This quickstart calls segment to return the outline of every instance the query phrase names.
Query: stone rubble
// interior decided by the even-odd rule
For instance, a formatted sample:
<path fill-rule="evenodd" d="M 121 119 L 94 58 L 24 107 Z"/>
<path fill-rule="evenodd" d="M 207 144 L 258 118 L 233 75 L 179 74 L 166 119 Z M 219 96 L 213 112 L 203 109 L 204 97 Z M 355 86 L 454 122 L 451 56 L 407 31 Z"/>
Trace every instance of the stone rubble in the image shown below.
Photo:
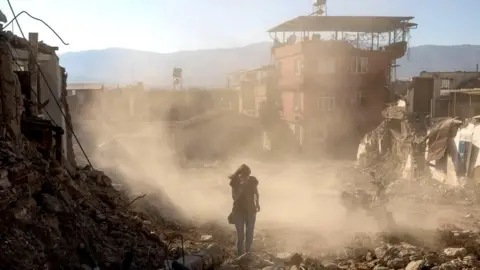
<path fill-rule="evenodd" d="M 376 239 L 372 239 L 373 246 L 369 247 L 360 245 L 350 247 L 350 252 L 331 254 L 326 253 L 322 256 L 313 257 L 308 255 L 279 253 L 274 256 L 259 252 L 248 253 L 235 259 L 227 261 L 219 268 L 223 270 L 232 269 L 262 269 L 266 270 L 281 269 L 373 269 L 377 270 L 404 269 L 409 270 L 432 269 L 480 269 L 479 253 L 480 249 L 480 233 L 471 231 L 451 231 L 446 229 L 435 232 L 437 241 L 432 245 L 424 246 L 419 243 L 411 244 L 391 235 L 376 235 Z"/>
<path fill-rule="evenodd" d="M 2 218 L 0 222 L 1 239 L 0 244 L 0 269 L 120 269 L 127 264 L 133 269 L 159 269 L 164 267 L 166 243 L 169 238 L 169 232 L 188 234 L 188 230 L 170 221 L 164 220 L 159 212 L 155 213 L 136 210 L 129 203 L 133 199 L 112 187 L 111 179 L 101 172 L 88 167 L 77 170 L 72 176 L 57 163 L 45 161 L 37 151 L 27 148 L 21 151 L 8 142 L 0 141 L 0 210 Z M 176 254 L 168 254 L 170 259 Z"/>
<path fill-rule="evenodd" d="M 407 234 L 408 230 L 393 231 L 371 235 L 360 235 L 342 249 L 334 252 L 330 250 L 320 254 L 301 254 L 281 253 L 270 255 L 266 244 L 255 243 L 262 248 L 234 259 L 234 235 L 226 236 L 216 232 L 214 227 L 199 234 L 195 228 L 187 229 L 167 220 L 153 207 L 147 211 L 139 211 L 137 206 L 145 203 L 148 198 L 138 200 L 134 205 L 129 204 L 133 199 L 114 187 L 111 180 L 103 173 L 87 167 L 77 170 L 71 175 L 57 163 L 44 160 L 39 153 L 26 147 L 22 150 L 16 149 L 11 143 L 0 141 L 0 209 L 2 216 L 0 223 L 2 234 L 0 245 L 0 253 L 5 255 L 0 262 L 0 269 L 86 269 L 118 269 L 131 260 L 130 269 L 169 269 L 176 263 L 183 263 L 190 269 L 208 269 L 220 264 L 220 269 L 423 269 L 480 269 L 480 233 L 473 230 L 463 230 L 453 226 L 445 226 L 434 232 L 423 232 L 419 235 L 429 235 L 428 239 L 436 239 L 431 243 L 423 243 L 420 237 Z M 418 202 L 437 201 L 437 197 L 441 196 L 443 186 L 429 186 L 438 192 L 424 191 L 431 198 L 426 201 L 423 191 L 411 192 L 411 197 L 420 196 Z M 189 234 L 185 240 L 183 253 L 178 241 L 167 247 L 169 232 Z M 462 192 L 454 192 L 447 198 L 465 198 Z M 266 242 L 272 240 L 256 234 L 255 241 Z M 462 215 L 468 220 L 475 220 L 476 214 L 469 213 Z M 400 181 L 389 188 L 405 190 Z M 230 247 L 227 251 L 212 243 L 221 243 Z"/>

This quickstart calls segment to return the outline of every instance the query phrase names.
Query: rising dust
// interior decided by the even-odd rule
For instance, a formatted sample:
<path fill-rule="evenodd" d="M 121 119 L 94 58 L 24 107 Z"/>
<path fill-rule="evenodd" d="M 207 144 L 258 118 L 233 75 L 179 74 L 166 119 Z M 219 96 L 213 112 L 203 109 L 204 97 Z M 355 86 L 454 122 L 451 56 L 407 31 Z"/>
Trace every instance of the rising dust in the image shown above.
<path fill-rule="evenodd" d="M 294 251 L 314 252 L 320 247 L 340 247 L 351 241 L 353 233 L 374 233 L 380 230 L 376 220 L 365 213 L 348 215 L 339 200 L 339 193 L 345 189 L 368 187 L 369 176 L 352 169 L 352 161 L 306 161 L 302 160 L 278 161 L 260 160 L 242 153 L 229 153 L 233 158 L 221 161 L 202 162 L 193 166 L 179 166 L 181 159 L 174 151 L 172 140 L 166 125 L 158 123 L 127 122 L 113 123 L 106 119 L 98 119 L 94 121 L 76 121 L 77 129 L 83 130 L 86 135 L 82 139 L 100 147 L 92 155 L 93 163 L 98 168 L 115 174 L 137 194 L 144 193 L 167 197 L 175 207 L 177 217 L 192 221 L 200 227 L 205 223 L 215 223 L 227 230 L 233 230 L 232 226 L 227 224 L 226 218 L 232 206 L 231 193 L 227 176 L 243 163 L 248 164 L 260 182 L 259 186 L 261 210 L 257 217 L 257 234 L 267 234 L 283 246 L 279 249 Z M 413 201 L 401 197 L 392 199 L 389 207 L 400 226 L 429 230 L 437 228 L 441 223 L 447 222 L 454 223 L 459 212 L 451 207 L 438 207 L 434 205 L 419 205 Z M 203 132 L 202 136 L 214 136 L 216 140 L 229 140 L 222 131 L 227 128 L 222 121 L 208 123 L 208 133 Z M 89 110 L 97 110 L 98 104 L 90 104 Z M 110 108 L 109 110 L 121 112 L 124 108 Z M 403 193 L 395 189 L 391 194 Z M 356 187 L 359 182 L 362 187 Z M 229 142 L 232 146 L 236 142 Z"/>

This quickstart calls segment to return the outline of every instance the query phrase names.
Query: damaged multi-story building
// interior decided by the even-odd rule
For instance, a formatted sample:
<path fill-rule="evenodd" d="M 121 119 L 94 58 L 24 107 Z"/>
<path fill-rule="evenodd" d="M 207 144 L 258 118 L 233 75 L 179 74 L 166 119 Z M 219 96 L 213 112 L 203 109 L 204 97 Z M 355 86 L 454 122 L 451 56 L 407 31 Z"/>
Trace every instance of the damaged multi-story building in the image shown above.
<path fill-rule="evenodd" d="M 352 154 L 356 151 L 359 141 L 365 133 L 375 128 L 382 120 L 381 112 L 394 97 L 393 92 L 388 88 L 393 70 L 396 66 L 396 60 L 404 55 L 407 49 L 409 30 L 416 27 L 412 17 L 341 16 L 340 16 L 300 16 L 276 26 L 268 31 L 274 41 L 272 49 L 272 60 L 274 83 L 270 82 L 268 92 L 276 92 L 269 95 L 273 99 L 268 103 L 280 105 L 270 107 L 274 110 L 279 109 L 280 116 L 289 126 L 301 151 L 305 153 L 320 154 L 330 153 L 337 154 Z M 243 87 L 241 96 L 243 111 L 247 107 L 260 110 L 260 106 L 253 105 L 258 99 L 244 97 L 251 96 L 262 91 L 255 91 L 253 87 Z"/>
<path fill-rule="evenodd" d="M 2 123 L 10 123 L 2 129 L 2 136 L 19 139 L 24 135 L 31 141 L 37 142 L 37 146 L 44 155 L 51 155 L 66 166 L 76 167 L 72 144 L 72 133 L 69 110 L 66 100 L 66 86 L 67 74 L 64 68 L 59 65 L 59 59 L 56 54 L 57 48 L 38 41 L 38 33 L 29 33 L 29 40 L 16 36 L 10 32 L 0 31 L 0 49 L 2 53 L 0 58 L 2 70 L 0 81 Z M 52 154 L 51 149 L 56 149 Z"/>
<path fill-rule="evenodd" d="M 446 71 L 442 72 L 438 71 L 435 72 L 423 71 L 417 76 L 413 77 L 409 85 L 406 97 L 409 112 L 413 113 L 420 119 L 427 117 L 433 118 L 446 117 L 453 117 L 468 118 L 480 114 L 480 100 L 478 97 L 478 90 L 480 87 L 480 72 L 476 71 Z"/>

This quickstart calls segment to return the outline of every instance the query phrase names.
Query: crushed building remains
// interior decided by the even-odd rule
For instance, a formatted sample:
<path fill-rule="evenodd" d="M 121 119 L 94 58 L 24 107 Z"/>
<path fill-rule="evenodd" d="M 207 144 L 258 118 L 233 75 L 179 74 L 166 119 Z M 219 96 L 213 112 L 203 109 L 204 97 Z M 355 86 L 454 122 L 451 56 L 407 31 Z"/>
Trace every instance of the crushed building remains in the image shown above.
<path fill-rule="evenodd" d="M 90 166 L 77 168 L 72 148 L 72 142 L 76 137 L 71 125 L 68 105 L 66 101 L 66 72 L 58 63 L 55 48 L 18 37 L 9 32 L 0 31 L 0 211 L 3 217 L 0 222 L 1 234 L 0 252 L 4 255 L 0 263 L 0 269 L 155 269 L 164 268 L 166 259 L 177 259 L 178 255 L 169 255 L 167 242 L 172 237 L 166 230 L 182 233 L 182 227 L 173 221 L 167 221 L 156 207 L 138 208 L 126 192 L 115 189 L 109 177 Z M 200 260 L 204 265 L 218 264 L 223 252 L 215 247 L 215 257 L 204 252 Z M 148 205 L 150 199 L 145 198 L 143 203 Z M 37 57 L 31 57 L 38 51 Z"/>
<path fill-rule="evenodd" d="M 384 177 L 392 179 L 407 178 L 414 177 L 424 170 L 426 166 L 423 155 L 425 146 L 424 141 L 425 127 L 418 123 L 414 117 L 408 114 L 405 102 L 401 99 L 398 104 L 387 107 L 382 113 L 384 119 L 378 127 L 365 135 L 360 144 L 357 153 L 357 165 L 361 168 L 367 170 L 373 170 L 385 175 Z"/>
<path fill-rule="evenodd" d="M 409 113 L 405 102 L 401 100 L 398 105 L 388 107 L 382 113 L 385 119 L 378 127 L 363 138 L 357 153 L 357 166 L 363 169 L 379 171 L 388 173 L 390 179 L 417 179 L 421 177 L 423 182 L 432 179 L 453 186 L 477 185 L 479 177 L 478 169 L 480 165 L 480 158 L 478 158 L 478 151 L 480 139 L 478 117 L 463 119 L 450 117 L 421 121 L 416 113 Z"/>

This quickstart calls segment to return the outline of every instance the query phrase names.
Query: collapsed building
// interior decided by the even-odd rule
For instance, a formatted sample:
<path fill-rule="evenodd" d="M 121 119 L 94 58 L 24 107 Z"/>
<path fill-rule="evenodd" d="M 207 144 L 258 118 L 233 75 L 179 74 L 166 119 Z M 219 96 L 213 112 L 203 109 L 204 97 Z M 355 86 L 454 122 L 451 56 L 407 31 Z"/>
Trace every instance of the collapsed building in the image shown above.
<path fill-rule="evenodd" d="M 456 118 L 450 118 L 442 119 L 429 131 L 428 138 L 428 147 L 426 153 L 426 160 L 431 163 L 431 171 L 434 179 L 448 184 L 454 186 L 463 186 L 470 187 L 474 186 L 479 182 L 480 176 L 479 170 L 480 164 L 479 152 L 480 138 L 480 129 L 479 116 L 463 120 Z"/>
<path fill-rule="evenodd" d="M 417 122 L 414 116 L 408 113 L 406 104 L 403 100 L 399 100 L 397 104 L 393 104 L 385 109 L 382 113 L 384 119 L 379 126 L 372 131 L 366 134 L 359 145 L 357 155 L 357 166 L 362 169 L 375 171 L 383 177 L 391 180 L 400 178 L 409 179 L 422 175 L 426 168 L 426 164 L 424 155 L 425 151 L 425 141 L 426 127 L 421 123 Z"/>
<path fill-rule="evenodd" d="M 420 120 L 417 114 L 408 112 L 407 104 L 401 99 L 397 105 L 392 105 L 383 111 L 384 121 L 375 129 L 364 137 L 359 145 L 357 156 L 357 166 L 365 170 L 379 171 L 392 181 L 400 179 L 428 181 L 432 179 L 445 184 L 459 187 L 475 185 L 480 177 L 479 169 L 480 161 L 478 157 L 480 141 L 480 128 L 479 117 L 463 119 L 449 117 L 432 119 L 431 123 Z"/>
<path fill-rule="evenodd" d="M 72 149 L 72 137 L 76 138 L 70 122 L 69 109 L 66 99 L 66 71 L 59 66 L 55 48 L 38 41 L 38 35 L 30 34 L 30 40 L 18 37 L 9 32 L 0 31 L 0 212 L 2 216 L 0 223 L 1 238 L 0 251 L 3 255 L 0 264 L 0 269 L 156 269 L 165 267 L 166 258 L 177 259 L 181 254 L 169 254 L 167 241 L 181 237 L 182 228 L 175 222 L 169 221 L 145 197 L 142 208 L 134 202 L 139 198 L 130 199 L 127 191 L 115 189 L 110 178 L 90 165 L 83 168 L 77 167 Z M 185 256 L 182 261 L 187 264 L 189 260 L 211 267 L 212 257 L 205 252 L 190 259 Z M 223 254 L 217 247 L 214 252 L 217 257 Z M 164 233 L 166 229 L 173 231 L 174 235 Z M 164 196 L 158 192 L 153 198 Z"/>

